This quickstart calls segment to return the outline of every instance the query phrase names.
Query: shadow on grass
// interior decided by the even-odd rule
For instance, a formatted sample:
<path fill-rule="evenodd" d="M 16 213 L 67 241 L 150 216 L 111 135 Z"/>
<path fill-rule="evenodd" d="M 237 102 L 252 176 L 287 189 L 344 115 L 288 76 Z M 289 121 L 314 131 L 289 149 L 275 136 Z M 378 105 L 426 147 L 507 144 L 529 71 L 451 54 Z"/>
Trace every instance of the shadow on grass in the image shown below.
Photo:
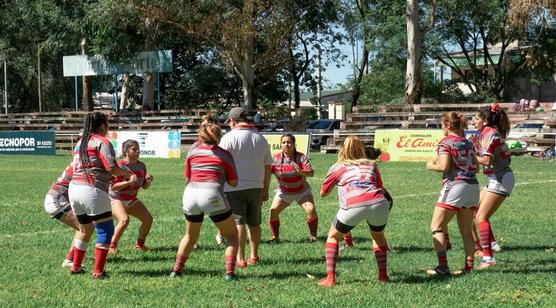
<path fill-rule="evenodd" d="M 172 259 L 166 256 L 161 256 L 149 254 L 136 254 L 138 255 L 134 255 L 120 256 L 121 255 L 110 256 L 108 262 L 113 263 L 125 263 L 142 261 L 145 262 L 150 262 L 165 261 L 170 259 Z"/>
<path fill-rule="evenodd" d="M 171 265 L 167 269 L 151 270 L 127 270 L 119 271 L 119 273 L 135 276 L 144 277 L 169 277 L 172 270 Z M 182 277 L 193 276 L 223 276 L 223 269 L 205 270 L 191 269 L 187 268 L 189 269 L 184 269 Z"/>
<path fill-rule="evenodd" d="M 318 257 L 309 257 L 281 259 L 276 260 L 276 259 L 269 261 L 265 260 L 261 260 L 260 264 L 264 266 L 266 265 L 271 266 L 277 265 L 278 266 L 285 266 L 281 264 L 284 264 L 288 266 L 291 265 L 314 264 L 325 264 L 325 256 L 320 256 Z M 343 263 L 346 262 L 358 262 L 367 259 L 363 256 L 351 256 L 339 256 L 338 261 Z"/>
<path fill-rule="evenodd" d="M 198 241 L 198 247 L 193 250 L 193 251 L 198 250 L 206 250 L 208 251 L 213 250 L 220 251 L 225 249 L 225 247 L 224 246 L 220 246 L 216 243 L 212 244 L 207 244 L 199 243 Z M 166 246 L 154 247 L 150 248 L 151 253 L 152 252 L 176 252 L 178 248 L 177 244 L 176 246 Z"/>
<path fill-rule="evenodd" d="M 458 278 L 450 276 L 432 277 L 427 277 L 425 273 L 419 274 L 421 275 L 402 273 L 394 273 L 390 276 L 394 277 L 394 279 L 391 278 L 391 282 L 396 283 L 418 284 L 423 283 L 440 282 L 444 283 L 449 280 L 453 278 Z"/>
<path fill-rule="evenodd" d="M 545 245 L 510 245 L 512 246 L 508 245 L 509 246 L 504 245 L 501 253 L 505 252 L 526 250 L 527 251 L 533 250 L 545 252 L 543 251 L 547 250 L 552 250 L 556 249 L 556 247 L 555 246 Z"/>
<path fill-rule="evenodd" d="M 434 250 L 432 246 L 423 247 L 413 246 L 392 246 L 391 249 L 392 253 L 404 253 L 423 252 L 433 252 Z"/>

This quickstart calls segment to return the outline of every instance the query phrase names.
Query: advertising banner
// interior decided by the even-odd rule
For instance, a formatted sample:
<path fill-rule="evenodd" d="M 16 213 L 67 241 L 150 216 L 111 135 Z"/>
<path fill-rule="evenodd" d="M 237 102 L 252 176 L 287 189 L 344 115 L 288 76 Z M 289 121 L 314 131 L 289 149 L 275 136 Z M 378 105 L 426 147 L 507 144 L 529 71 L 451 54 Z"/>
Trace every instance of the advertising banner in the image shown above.
<path fill-rule="evenodd" d="M 292 133 L 296 140 L 296 150 L 304 154 L 309 158 L 310 146 L 310 135 L 301 133 Z M 282 133 L 278 134 L 271 134 L 263 133 L 263 135 L 269 144 L 270 150 L 272 155 L 281 152 L 281 140 Z"/>
<path fill-rule="evenodd" d="M 0 132 L 0 154 L 17 154 L 40 155 L 56 155 L 55 144 L 55 131 L 8 131 L 6 132 Z"/>
<path fill-rule="evenodd" d="M 140 157 L 159 158 L 181 158 L 181 131 L 171 130 L 167 131 L 109 131 L 108 138 L 113 146 L 117 156 L 121 157 L 122 145 L 126 140 L 131 139 L 135 140 L 139 143 L 140 151 Z"/>
<path fill-rule="evenodd" d="M 374 138 L 374 147 L 380 149 L 382 153 L 378 159 L 382 161 L 426 161 L 434 159 L 436 156 L 437 145 L 444 136 L 443 131 L 438 129 L 412 130 L 395 129 L 391 130 L 376 130 Z"/>

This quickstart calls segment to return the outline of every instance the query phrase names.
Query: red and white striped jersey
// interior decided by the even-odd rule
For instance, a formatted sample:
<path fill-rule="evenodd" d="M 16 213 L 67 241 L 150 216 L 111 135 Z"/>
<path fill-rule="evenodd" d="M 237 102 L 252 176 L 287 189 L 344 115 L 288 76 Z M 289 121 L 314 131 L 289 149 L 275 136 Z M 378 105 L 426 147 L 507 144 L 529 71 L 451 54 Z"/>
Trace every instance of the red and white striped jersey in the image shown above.
<path fill-rule="evenodd" d="M 72 161 L 65 169 L 55 183 L 53 183 L 50 189 L 56 191 L 67 198 L 68 196 L 68 190 L 69 184 L 73 176 L 73 163 Z"/>
<path fill-rule="evenodd" d="M 335 163 L 329 170 L 321 189 L 322 192 L 330 192 L 335 185 L 338 185 L 338 194 L 340 207 L 346 209 L 358 207 L 368 206 L 385 199 L 384 194 L 384 190 L 382 180 L 378 169 L 375 163 L 367 160 L 365 163 L 353 164 Z"/>
<path fill-rule="evenodd" d="M 138 190 L 143 186 L 145 182 L 145 178 L 147 171 L 146 165 L 143 162 L 139 161 L 132 163 L 122 159 L 123 160 L 118 161 L 118 165 L 122 168 L 127 170 L 137 176 L 137 182 L 133 184 L 126 187 L 125 190 L 114 191 L 111 186 L 109 193 L 111 198 L 120 200 L 125 201 L 131 201 L 137 198 Z M 112 178 L 112 185 L 122 182 L 127 180 L 126 177 L 121 176 L 117 176 Z"/>
<path fill-rule="evenodd" d="M 310 189 L 310 187 L 304 176 L 303 176 L 296 172 L 295 167 L 297 164 L 301 170 L 311 170 L 312 168 L 307 157 L 302 153 L 296 152 L 293 160 L 291 160 L 280 153 L 275 154 L 273 157 L 273 162 L 270 168 L 277 178 L 280 191 L 285 194 L 296 194 L 306 189 Z"/>
<path fill-rule="evenodd" d="M 447 135 L 439 143 L 437 147 L 437 156 L 449 154 L 450 158 L 450 169 L 442 175 L 443 184 L 448 181 L 461 180 L 471 183 L 477 183 L 476 174 L 479 169 L 478 161 L 477 161 L 475 148 L 471 142 L 463 137 L 452 135 Z"/>
<path fill-rule="evenodd" d="M 108 169 L 116 166 L 115 152 L 109 140 L 97 134 L 92 134 L 89 139 L 87 152 L 89 157 L 89 164 L 85 166 L 81 164 L 79 152 L 80 150 L 82 140 L 79 141 L 73 152 L 73 156 L 74 174 L 71 183 L 81 185 L 92 186 L 104 191 L 109 192 L 110 176 Z"/>
<path fill-rule="evenodd" d="M 188 153 L 185 163 L 184 169 L 186 178 L 188 178 L 192 187 L 201 188 L 214 188 L 223 189 L 225 182 L 238 179 L 233 157 L 231 154 L 217 145 L 208 145 L 200 144 Z"/>
<path fill-rule="evenodd" d="M 507 148 L 505 143 L 505 139 L 495 128 L 491 127 L 485 127 L 481 133 L 481 144 L 482 148 L 480 154 L 481 156 L 486 155 L 492 156 L 492 165 L 488 166 L 484 166 L 483 171 L 485 175 L 489 175 L 495 173 L 502 173 L 506 172 L 511 171 L 510 165 L 511 161 L 511 155 Z"/>

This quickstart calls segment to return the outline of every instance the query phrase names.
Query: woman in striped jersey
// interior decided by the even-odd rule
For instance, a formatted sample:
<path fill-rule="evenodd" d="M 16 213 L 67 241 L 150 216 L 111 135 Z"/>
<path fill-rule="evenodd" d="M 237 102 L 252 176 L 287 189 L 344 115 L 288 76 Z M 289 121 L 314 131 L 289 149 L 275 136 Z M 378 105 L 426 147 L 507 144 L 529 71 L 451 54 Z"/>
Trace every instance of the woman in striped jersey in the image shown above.
<path fill-rule="evenodd" d="M 69 200 L 68 189 L 69 184 L 73 175 L 73 163 L 70 163 L 65 169 L 61 175 L 50 188 L 45 197 L 44 206 L 46 211 L 53 219 L 57 219 L 77 231 L 75 237 L 78 238 L 82 235 L 79 230 L 79 223 L 76 216 L 72 210 Z M 74 244 L 73 241 L 65 259 L 62 264 L 62 267 L 71 267 L 73 264 L 73 250 Z"/>
<path fill-rule="evenodd" d="M 102 112 L 93 112 L 86 116 L 83 136 L 76 146 L 73 155 L 74 174 L 69 185 L 69 196 L 72 209 L 76 215 L 79 222 L 79 227 L 83 235 L 74 240 L 74 257 L 71 274 L 84 274 L 81 266 L 90 240 L 96 228 L 97 236 L 95 248 L 95 262 L 93 270 L 93 279 L 103 279 L 108 277 L 104 270 L 110 243 L 114 230 L 110 200 L 108 193 L 110 181 L 110 176 L 124 176 L 128 179 L 134 174 L 117 166 L 114 150 L 109 140 L 105 137 L 108 132 L 108 119 Z"/>
<path fill-rule="evenodd" d="M 119 221 L 115 228 L 115 232 L 111 240 L 110 249 L 109 253 L 117 253 L 118 250 L 117 245 L 119 240 L 129 223 L 129 215 L 135 217 L 141 221 L 138 236 L 135 242 L 135 249 L 145 252 L 149 250 L 145 243 L 153 222 L 153 217 L 141 200 L 136 197 L 140 188 L 148 189 L 153 181 L 153 176 L 147 172 L 147 168 L 143 162 L 139 161 L 140 150 L 138 142 L 130 139 L 125 141 L 122 145 L 122 155 L 124 158 L 118 162 L 119 166 L 134 174 L 128 181 L 122 176 L 113 177 L 110 189 L 111 206 L 113 215 Z"/>
<path fill-rule="evenodd" d="M 473 238 L 471 232 L 473 217 L 472 209 L 477 206 L 479 199 L 479 187 L 476 175 L 479 168 L 474 147 L 470 141 L 464 138 L 465 118 L 461 113 L 451 112 L 442 115 L 441 120 L 445 136 L 437 146 L 437 159 L 427 162 L 425 169 L 442 173 L 442 182 L 443 186 L 433 214 L 432 221 L 430 226 L 434 245 L 438 260 L 438 266 L 433 269 L 426 270 L 429 277 L 438 276 L 446 276 L 451 274 L 448 266 L 447 253 L 447 225 L 452 218 L 456 216 L 464 247 L 465 255 L 464 269 L 454 274 L 463 274 L 471 272 L 473 268 L 474 256 Z"/>
<path fill-rule="evenodd" d="M 340 208 L 330 228 L 325 248 L 327 272 L 327 277 L 319 281 L 319 286 L 330 287 L 335 285 L 336 264 L 338 255 L 338 245 L 344 234 L 348 233 L 359 223 L 364 220 L 368 223 L 373 243 L 373 250 L 378 267 L 378 280 L 385 282 L 389 280 L 387 272 L 387 252 L 388 248 L 386 239 L 384 235 L 384 230 L 388 219 L 390 202 L 387 201 L 384 195 L 384 189 L 380 173 L 375 163 L 367 158 L 364 144 L 355 136 L 348 136 L 339 151 L 337 163 L 330 168 L 321 189 L 320 195 L 324 197 L 328 196 L 337 184 Z"/>
<path fill-rule="evenodd" d="M 229 152 L 218 146 L 222 135 L 221 129 L 210 116 L 205 116 L 204 121 L 199 131 L 199 144 L 188 153 L 185 164 L 185 177 L 187 185 L 183 195 L 183 208 L 186 225 L 186 232 L 179 245 L 173 270 L 170 277 L 180 276 L 185 263 L 198 239 L 204 215 L 207 214 L 216 225 L 221 235 L 226 239 L 225 260 L 225 280 L 230 281 L 238 280 L 235 274 L 236 259 L 238 246 L 238 235 L 236 225 L 232 215 L 231 208 L 224 194 L 223 189 L 225 183 L 233 187 L 237 186 L 237 175 L 233 158 Z"/>
<path fill-rule="evenodd" d="M 481 190 L 481 195 L 479 207 L 476 215 L 476 219 L 482 251 L 482 259 L 479 269 L 484 269 L 492 266 L 496 264 L 493 253 L 498 246 L 493 235 L 489 219 L 497 210 L 503 202 L 511 193 L 515 184 L 515 180 L 511 167 L 510 169 L 511 156 L 505 143 L 505 139 L 509 132 L 510 128 L 509 120 L 507 114 L 497 103 L 491 104 L 493 105 L 480 108 L 476 113 L 474 120 L 475 127 L 481 132 L 480 140 L 473 138 L 474 143 L 479 152 L 477 157 L 479 164 L 483 165 L 483 172 L 487 177 L 488 183 L 486 189 Z"/>
<path fill-rule="evenodd" d="M 279 214 L 294 201 L 298 203 L 306 213 L 307 217 L 307 223 L 310 233 L 309 239 L 312 243 L 317 240 L 318 218 L 315 208 L 311 189 L 305 177 L 312 177 L 314 173 L 308 159 L 303 153 L 297 152 L 295 144 L 295 137 L 291 134 L 284 134 L 281 138 L 282 151 L 274 155 L 271 167 L 272 172 L 276 177 L 278 181 L 278 187 L 274 198 L 270 208 L 269 223 L 270 229 L 272 234 L 271 243 L 278 243 L 280 239 L 279 234 L 279 229 L 280 225 Z"/>

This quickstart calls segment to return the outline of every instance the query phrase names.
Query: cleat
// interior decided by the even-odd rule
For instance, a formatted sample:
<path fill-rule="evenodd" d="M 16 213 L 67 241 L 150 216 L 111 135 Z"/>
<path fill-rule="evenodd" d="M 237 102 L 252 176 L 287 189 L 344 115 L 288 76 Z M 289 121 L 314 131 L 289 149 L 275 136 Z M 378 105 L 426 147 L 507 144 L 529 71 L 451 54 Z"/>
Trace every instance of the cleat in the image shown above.
<path fill-rule="evenodd" d="M 247 266 L 247 262 L 245 261 L 237 261 L 236 263 L 236 267 L 241 268 L 246 268 Z"/>
<path fill-rule="evenodd" d="M 247 262 L 249 263 L 247 264 L 254 265 L 256 264 L 259 263 L 260 260 L 259 257 L 252 257 L 254 258 L 249 258 Z"/>
<path fill-rule="evenodd" d="M 70 275 L 81 275 L 86 273 L 86 271 L 82 268 L 81 268 L 76 271 L 70 270 Z"/>
<path fill-rule="evenodd" d="M 135 245 L 135 250 L 145 252 L 147 252 L 151 249 L 146 246 L 141 246 Z"/>
<path fill-rule="evenodd" d="M 451 273 L 453 277 L 459 277 L 467 275 L 472 273 L 473 271 L 474 270 L 470 269 L 463 268 L 462 270 L 458 270 Z"/>
<path fill-rule="evenodd" d="M 451 275 L 449 268 L 446 266 L 438 266 L 434 268 L 426 270 L 426 273 L 427 277 L 431 278 L 436 277 L 446 277 Z"/>
<path fill-rule="evenodd" d="M 321 279 L 318 283 L 319 286 L 331 288 L 335 285 L 335 280 L 331 279 L 330 280 L 327 276 L 326 278 Z"/>
<path fill-rule="evenodd" d="M 62 268 L 69 267 L 70 269 L 73 265 L 73 261 L 66 259 L 65 259 L 62 264 Z"/>
<path fill-rule="evenodd" d="M 193 247 L 193 249 L 197 249 L 201 246 L 197 243 L 195 243 Z"/>
<path fill-rule="evenodd" d="M 496 252 L 500 252 L 502 249 L 500 245 L 496 242 L 491 242 L 491 247 L 492 251 Z"/>
<path fill-rule="evenodd" d="M 228 282 L 235 282 L 239 281 L 239 277 L 238 279 L 237 275 L 233 274 L 227 274 L 224 276 L 224 280 Z"/>
<path fill-rule="evenodd" d="M 109 254 L 117 254 L 118 250 L 118 248 L 116 247 L 110 247 L 109 250 Z"/>
<path fill-rule="evenodd" d="M 170 278 L 177 278 L 182 276 L 182 272 L 180 272 L 172 271 L 170 274 Z"/>
<path fill-rule="evenodd" d="M 478 268 L 478 270 L 484 270 L 493 266 L 496 265 L 497 262 L 496 261 L 493 257 L 491 260 L 484 260 L 486 259 L 481 260 L 480 264 Z"/>
<path fill-rule="evenodd" d="M 475 250 L 474 255 L 476 257 L 481 257 L 483 256 L 483 252 L 480 250 Z"/>
<path fill-rule="evenodd" d="M 95 279 L 103 280 L 108 278 L 110 277 L 104 270 L 103 272 L 97 273 L 93 273 L 92 278 Z"/>
<path fill-rule="evenodd" d="M 226 246 L 227 244 L 227 242 L 225 238 L 219 233 L 218 232 L 215 238 L 216 241 L 218 245 L 222 246 Z"/>
<path fill-rule="evenodd" d="M 277 237 L 273 237 L 266 243 L 273 244 L 278 244 L 280 243 L 280 239 Z"/>
<path fill-rule="evenodd" d="M 315 236 L 310 235 L 312 236 L 309 237 L 309 241 L 312 242 L 317 242 L 318 240 L 319 239 Z"/>

